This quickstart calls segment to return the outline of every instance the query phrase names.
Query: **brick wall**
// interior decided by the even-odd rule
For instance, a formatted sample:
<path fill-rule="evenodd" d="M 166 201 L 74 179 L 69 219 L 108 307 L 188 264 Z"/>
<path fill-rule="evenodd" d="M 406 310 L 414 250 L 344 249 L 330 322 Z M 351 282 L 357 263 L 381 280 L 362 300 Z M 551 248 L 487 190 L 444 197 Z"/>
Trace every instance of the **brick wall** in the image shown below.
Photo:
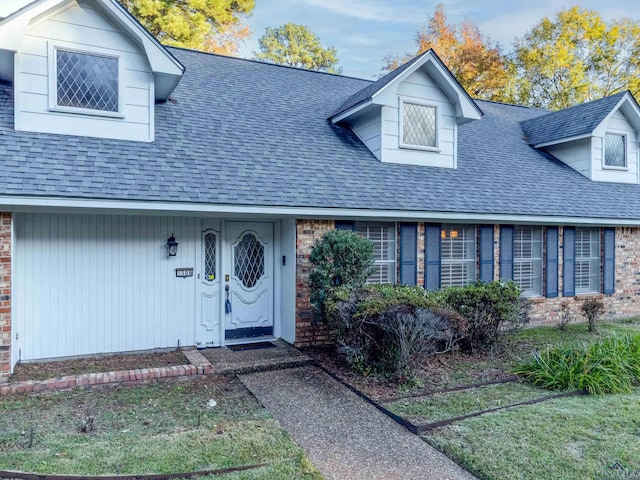
<path fill-rule="evenodd" d="M 11 353 L 10 349 L 11 337 L 11 213 L 0 213 L 0 383 L 6 380 L 9 374 L 10 368 L 10 357 Z"/>
<path fill-rule="evenodd" d="M 562 262 L 563 228 L 559 228 L 559 240 L 560 244 L 559 259 L 559 296 L 555 298 L 542 298 L 532 299 L 533 304 L 532 313 L 532 325 L 556 325 L 561 319 L 561 304 L 566 301 L 574 321 L 585 321 L 580 312 L 580 308 L 585 298 L 594 297 L 602 300 L 606 308 L 605 317 L 610 318 L 624 318 L 640 315 L 640 228 L 632 228 L 620 227 L 616 229 L 615 246 L 615 293 L 608 295 L 601 294 L 583 295 L 578 295 L 571 297 L 562 297 L 562 276 L 563 266 Z"/>
<path fill-rule="evenodd" d="M 332 341 L 329 329 L 325 325 L 315 325 L 313 312 L 309 297 L 310 293 L 309 276 L 312 267 L 309 257 L 316 240 L 320 239 L 325 232 L 334 229 L 336 223 L 332 220 L 296 220 L 296 227 L 296 340 L 295 345 L 300 347 L 314 345 L 326 344 Z"/>
<path fill-rule="evenodd" d="M 617 228 L 615 249 L 616 261 L 616 292 L 610 295 L 596 294 L 562 297 L 563 245 L 563 228 L 559 226 L 559 253 L 558 268 L 559 294 L 557 298 L 536 297 L 532 298 L 531 325 L 555 325 L 559 323 L 562 313 L 561 304 L 566 302 L 574 321 L 585 321 L 580 312 L 580 307 L 586 298 L 593 297 L 601 299 L 605 305 L 607 318 L 622 318 L 640 315 L 640 228 Z M 296 345 L 305 346 L 331 342 L 330 332 L 323 326 L 314 325 L 312 308 L 309 299 L 309 289 L 308 278 L 311 268 L 309 256 L 314 243 L 327 231 L 334 228 L 334 222 L 330 220 L 297 220 L 297 272 L 296 295 Z M 418 285 L 424 285 L 424 267 L 425 223 L 421 222 L 418 225 Z M 499 262 L 500 226 L 495 224 L 494 235 L 494 278 L 499 279 Z"/>

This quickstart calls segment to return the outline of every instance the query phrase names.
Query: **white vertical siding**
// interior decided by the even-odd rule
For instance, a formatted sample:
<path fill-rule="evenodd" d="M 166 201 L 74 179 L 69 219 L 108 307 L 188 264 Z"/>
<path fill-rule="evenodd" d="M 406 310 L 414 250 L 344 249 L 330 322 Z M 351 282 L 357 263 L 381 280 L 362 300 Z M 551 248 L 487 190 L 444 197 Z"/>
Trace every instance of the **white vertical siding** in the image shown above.
<path fill-rule="evenodd" d="M 98 10 L 91 8 L 91 4 L 81 0 L 72 2 L 32 24 L 27 30 L 16 58 L 16 129 L 21 130 L 142 141 L 153 141 L 153 117 L 154 105 L 153 76 L 144 51 Z M 49 73 L 49 43 L 64 42 L 80 50 L 90 51 L 92 47 L 108 50 L 119 56 L 124 65 L 124 78 L 120 79 L 124 84 L 124 118 L 111 118 L 49 111 L 48 85 Z"/>
<path fill-rule="evenodd" d="M 200 232 L 200 219 L 172 217 L 54 214 L 15 214 L 14 287 L 15 291 L 14 334 L 19 334 L 13 349 L 19 349 L 22 360 L 158 348 L 195 344 L 195 320 L 196 276 L 185 279 L 175 277 L 175 267 L 199 267 L 195 264 Z M 171 258 L 166 254 L 166 240 L 173 232 L 179 243 L 178 256 Z"/>

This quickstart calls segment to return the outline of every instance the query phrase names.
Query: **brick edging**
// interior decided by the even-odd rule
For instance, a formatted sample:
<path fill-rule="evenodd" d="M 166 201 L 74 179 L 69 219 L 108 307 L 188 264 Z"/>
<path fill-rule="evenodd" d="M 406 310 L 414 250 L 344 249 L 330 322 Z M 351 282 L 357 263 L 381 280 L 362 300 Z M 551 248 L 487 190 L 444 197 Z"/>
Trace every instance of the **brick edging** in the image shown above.
<path fill-rule="evenodd" d="M 126 384 L 136 384 L 157 382 L 165 379 L 213 374 L 213 367 L 198 351 L 189 351 L 189 356 L 185 350 L 185 357 L 194 364 L 174 366 L 93 373 L 65 376 L 52 378 L 40 381 L 33 380 L 10 383 L 0 385 L 0 396 L 12 395 L 26 393 L 36 393 L 67 390 L 79 388 L 90 388 L 103 385 Z"/>

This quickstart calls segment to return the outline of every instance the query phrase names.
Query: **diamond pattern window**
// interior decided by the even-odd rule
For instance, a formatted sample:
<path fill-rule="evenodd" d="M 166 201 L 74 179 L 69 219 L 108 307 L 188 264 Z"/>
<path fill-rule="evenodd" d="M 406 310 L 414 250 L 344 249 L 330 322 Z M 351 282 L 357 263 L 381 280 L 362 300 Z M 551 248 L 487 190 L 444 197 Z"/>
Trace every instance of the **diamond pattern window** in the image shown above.
<path fill-rule="evenodd" d="M 604 141 L 604 150 L 605 166 L 612 167 L 617 167 L 626 168 L 626 143 L 624 135 L 606 133 Z"/>
<path fill-rule="evenodd" d="M 396 230 L 395 223 L 378 223 L 356 222 L 355 227 L 355 231 L 363 237 L 368 239 L 374 243 L 374 268 L 373 272 L 367 280 L 367 284 L 391 284 L 395 283 L 396 271 Z"/>
<path fill-rule="evenodd" d="M 217 248 L 217 241 L 215 233 L 207 233 L 205 236 L 204 247 L 205 253 L 204 258 L 205 256 L 205 279 L 208 281 L 214 281 L 216 276 Z"/>
<path fill-rule="evenodd" d="M 56 49 L 57 106 L 118 113 L 119 109 L 119 59 L 114 57 Z"/>
<path fill-rule="evenodd" d="M 251 288 L 255 286 L 263 276 L 265 272 L 265 251 L 263 246 L 253 233 L 246 233 L 234 248 L 234 274 L 246 288 Z"/>
<path fill-rule="evenodd" d="M 600 288 L 600 231 L 598 228 L 576 228 L 575 235 L 575 283 L 576 293 L 589 293 L 598 292 Z"/>
<path fill-rule="evenodd" d="M 465 286 L 473 283 L 476 279 L 476 231 L 475 226 L 451 225 L 443 225 L 441 231 L 441 287 L 460 286 Z"/>
<path fill-rule="evenodd" d="M 523 295 L 528 296 L 542 295 L 542 231 L 540 227 L 524 226 L 514 226 L 514 233 L 513 272 L 513 279 L 522 289 Z"/>
<path fill-rule="evenodd" d="M 402 145 L 412 147 L 437 148 L 436 120 L 436 107 L 406 102 L 402 102 Z"/>

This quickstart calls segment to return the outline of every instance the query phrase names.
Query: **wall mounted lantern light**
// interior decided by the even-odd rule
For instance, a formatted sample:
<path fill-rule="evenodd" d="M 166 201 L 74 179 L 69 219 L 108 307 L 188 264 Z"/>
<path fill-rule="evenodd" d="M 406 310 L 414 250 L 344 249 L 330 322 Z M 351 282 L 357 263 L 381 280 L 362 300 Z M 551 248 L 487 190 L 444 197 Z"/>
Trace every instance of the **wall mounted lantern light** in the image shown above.
<path fill-rule="evenodd" d="M 176 256 L 177 252 L 178 246 L 179 245 L 175 238 L 173 232 L 169 238 L 168 237 L 167 244 L 167 249 L 168 255 L 172 257 Z"/>

